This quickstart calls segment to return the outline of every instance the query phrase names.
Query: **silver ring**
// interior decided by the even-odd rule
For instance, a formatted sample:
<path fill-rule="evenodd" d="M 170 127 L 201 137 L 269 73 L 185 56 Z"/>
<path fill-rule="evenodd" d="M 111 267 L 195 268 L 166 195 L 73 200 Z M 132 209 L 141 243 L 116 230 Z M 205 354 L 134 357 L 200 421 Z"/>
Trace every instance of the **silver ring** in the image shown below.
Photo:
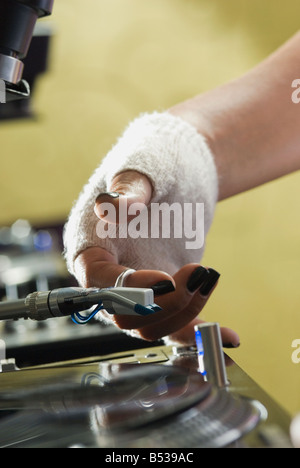
<path fill-rule="evenodd" d="M 135 272 L 137 270 L 131 269 L 125 269 L 117 278 L 114 287 L 123 287 L 125 278 Z"/>

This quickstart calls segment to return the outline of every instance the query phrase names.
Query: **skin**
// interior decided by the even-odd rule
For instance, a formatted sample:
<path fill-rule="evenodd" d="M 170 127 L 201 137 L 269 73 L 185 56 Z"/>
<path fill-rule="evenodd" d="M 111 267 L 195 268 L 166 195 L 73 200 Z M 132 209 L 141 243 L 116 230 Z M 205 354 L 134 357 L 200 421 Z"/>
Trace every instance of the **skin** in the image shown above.
<path fill-rule="evenodd" d="M 299 77 L 299 68 L 300 32 L 278 50 L 255 68 L 240 78 L 218 88 L 173 107 L 170 112 L 181 117 L 195 126 L 199 132 L 205 136 L 214 154 L 219 176 L 219 201 L 260 185 L 297 170 L 300 168 L 300 114 L 299 107 L 293 103 L 291 97 L 293 90 L 291 86 L 293 81 Z"/>
<path fill-rule="evenodd" d="M 278 50 L 255 68 L 240 78 L 218 88 L 174 106 L 169 112 L 184 119 L 196 127 L 197 131 L 205 137 L 214 155 L 219 178 L 219 197 L 220 201 L 300 169 L 300 108 L 292 102 L 291 96 L 293 91 L 291 84 L 299 75 L 299 66 L 300 34 L 298 33 Z M 186 344 L 194 343 L 194 325 L 200 322 L 199 315 L 213 291 L 206 297 L 201 296 L 199 289 L 192 293 L 188 291 L 186 285 L 189 277 L 198 264 L 187 264 L 172 277 L 161 271 L 137 271 L 126 278 L 126 286 L 135 287 L 149 287 L 159 281 L 167 279 L 172 281 L 177 290 L 157 298 L 156 302 L 162 307 L 163 311 L 148 317 L 114 316 L 113 320 L 117 326 L 123 329 L 132 329 L 141 337 L 147 340 L 154 340 L 167 335 L 181 343 Z M 117 259 L 104 249 L 93 247 L 81 253 L 76 259 L 75 266 L 77 276 L 83 286 L 107 287 L 113 285 L 118 275 L 127 267 L 118 264 Z M 113 181 L 110 190 L 128 196 L 128 201 L 149 204 L 152 196 L 152 186 L 146 176 L 134 171 L 129 171 L 118 174 Z M 221 328 L 223 343 L 234 347 L 239 345 L 239 337 L 233 330 Z M 100 201 L 114 203 L 117 210 L 120 199 L 106 199 L 105 194 Z M 95 203 L 95 214 L 101 219 L 100 203 Z"/>

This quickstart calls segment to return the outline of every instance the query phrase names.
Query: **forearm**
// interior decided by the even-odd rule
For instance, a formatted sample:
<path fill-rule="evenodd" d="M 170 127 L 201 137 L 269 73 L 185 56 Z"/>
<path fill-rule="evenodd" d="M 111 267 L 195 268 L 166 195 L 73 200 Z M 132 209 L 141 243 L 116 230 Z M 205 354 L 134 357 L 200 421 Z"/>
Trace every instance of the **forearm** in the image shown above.
<path fill-rule="evenodd" d="M 291 84 L 296 78 L 300 78 L 300 32 L 287 43 L 254 69 L 242 77 L 216 89 L 175 106 L 169 110 L 172 114 L 177 115 L 191 123 L 205 136 L 214 154 L 219 177 L 219 200 L 223 199 L 300 169 L 300 107 L 293 103 L 291 98 L 292 92 Z"/>

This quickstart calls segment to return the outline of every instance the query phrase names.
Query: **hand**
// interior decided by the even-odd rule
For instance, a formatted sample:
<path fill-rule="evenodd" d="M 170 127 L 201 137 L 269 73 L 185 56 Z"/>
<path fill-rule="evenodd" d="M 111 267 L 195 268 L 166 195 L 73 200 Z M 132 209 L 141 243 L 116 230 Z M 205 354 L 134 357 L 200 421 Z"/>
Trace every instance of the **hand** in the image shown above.
<path fill-rule="evenodd" d="M 201 322 L 198 317 L 217 284 L 220 275 L 214 270 L 205 268 L 196 263 L 189 263 L 181 268 L 172 276 L 163 271 L 155 270 L 138 270 L 127 277 L 125 285 L 131 287 L 151 287 L 159 283 L 161 289 L 165 288 L 168 292 L 162 295 L 155 295 L 155 301 L 163 310 L 147 317 L 107 315 L 118 328 L 132 330 L 135 335 L 146 340 L 153 341 L 166 336 L 179 343 L 189 345 L 195 343 L 194 332 L 194 326 Z M 109 287 L 114 285 L 117 277 L 127 266 L 118 264 L 118 257 L 99 247 L 91 247 L 82 252 L 75 261 L 75 269 L 77 278 L 84 287 Z M 152 187 L 148 178 L 134 171 L 127 171 L 115 177 L 110 188 L 110 194 L 101 194 L 97 199 L 94 210 L 99 219 L 106 219 L 107 215 L 103 209 L 103 203 L 111 203 L 115 208 L 116 213 L 119 213 L 120 203 L 126 199 L 128 208 L 133 203 L 149 204 L 152 194 Z M 221 332 L 224 345 L 234 347 L 239 346 L 239 338 L 236 333 L 227 328 L 222 328 Z"/>

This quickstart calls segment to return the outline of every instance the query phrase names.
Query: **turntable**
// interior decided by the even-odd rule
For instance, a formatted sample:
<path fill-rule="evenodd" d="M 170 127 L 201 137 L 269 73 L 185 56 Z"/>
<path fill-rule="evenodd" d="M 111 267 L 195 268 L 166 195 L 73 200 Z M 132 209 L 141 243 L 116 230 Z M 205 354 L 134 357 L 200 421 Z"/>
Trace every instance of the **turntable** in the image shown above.
<path fill-rule="evenodd" d="M 198 353 L 196 348 L 180 348 L 162 345 L 154 347 L 72 361 L 63 362 L 0 373 L 0 448 L 64 448 L 68 447 L 99 448 L 113 448 L 184 449 L 234 447 L 290 447 L 289 436 L 289 417 L 233 362 L 227 367 L 228 385 L 220 387 L 205 380 L 199 371 Z"/>
<path fill-rule="evenodd" d="M 236 447 L 291 447 L 289 436 L 290 419 L 287 414 L 232 361 L 223 352 L 219 324 L 205 323 L 195 328 L 195 347 L 187 348 L 159 344 L 149 348 L 127 349 L 118 353 L 67 359 L 27 366 L 13 359 L 0 359 L 0 448 L 65 448 L 69 447 L 129 449 L 145 448 L 154 449 L 186 449 Z M 27 318 L 43 322 L 46 318 L 60 319 L 71 314 L 74 322 L 84 324 L 102 307 L 111 313 L 150 314 L 158 307 L 153 302 L 153 290 L 129 288 L 88 289 L 69 287 L 43 292 L 30 293 L 26 298 L 0 304 L 0 320 Z"/>

